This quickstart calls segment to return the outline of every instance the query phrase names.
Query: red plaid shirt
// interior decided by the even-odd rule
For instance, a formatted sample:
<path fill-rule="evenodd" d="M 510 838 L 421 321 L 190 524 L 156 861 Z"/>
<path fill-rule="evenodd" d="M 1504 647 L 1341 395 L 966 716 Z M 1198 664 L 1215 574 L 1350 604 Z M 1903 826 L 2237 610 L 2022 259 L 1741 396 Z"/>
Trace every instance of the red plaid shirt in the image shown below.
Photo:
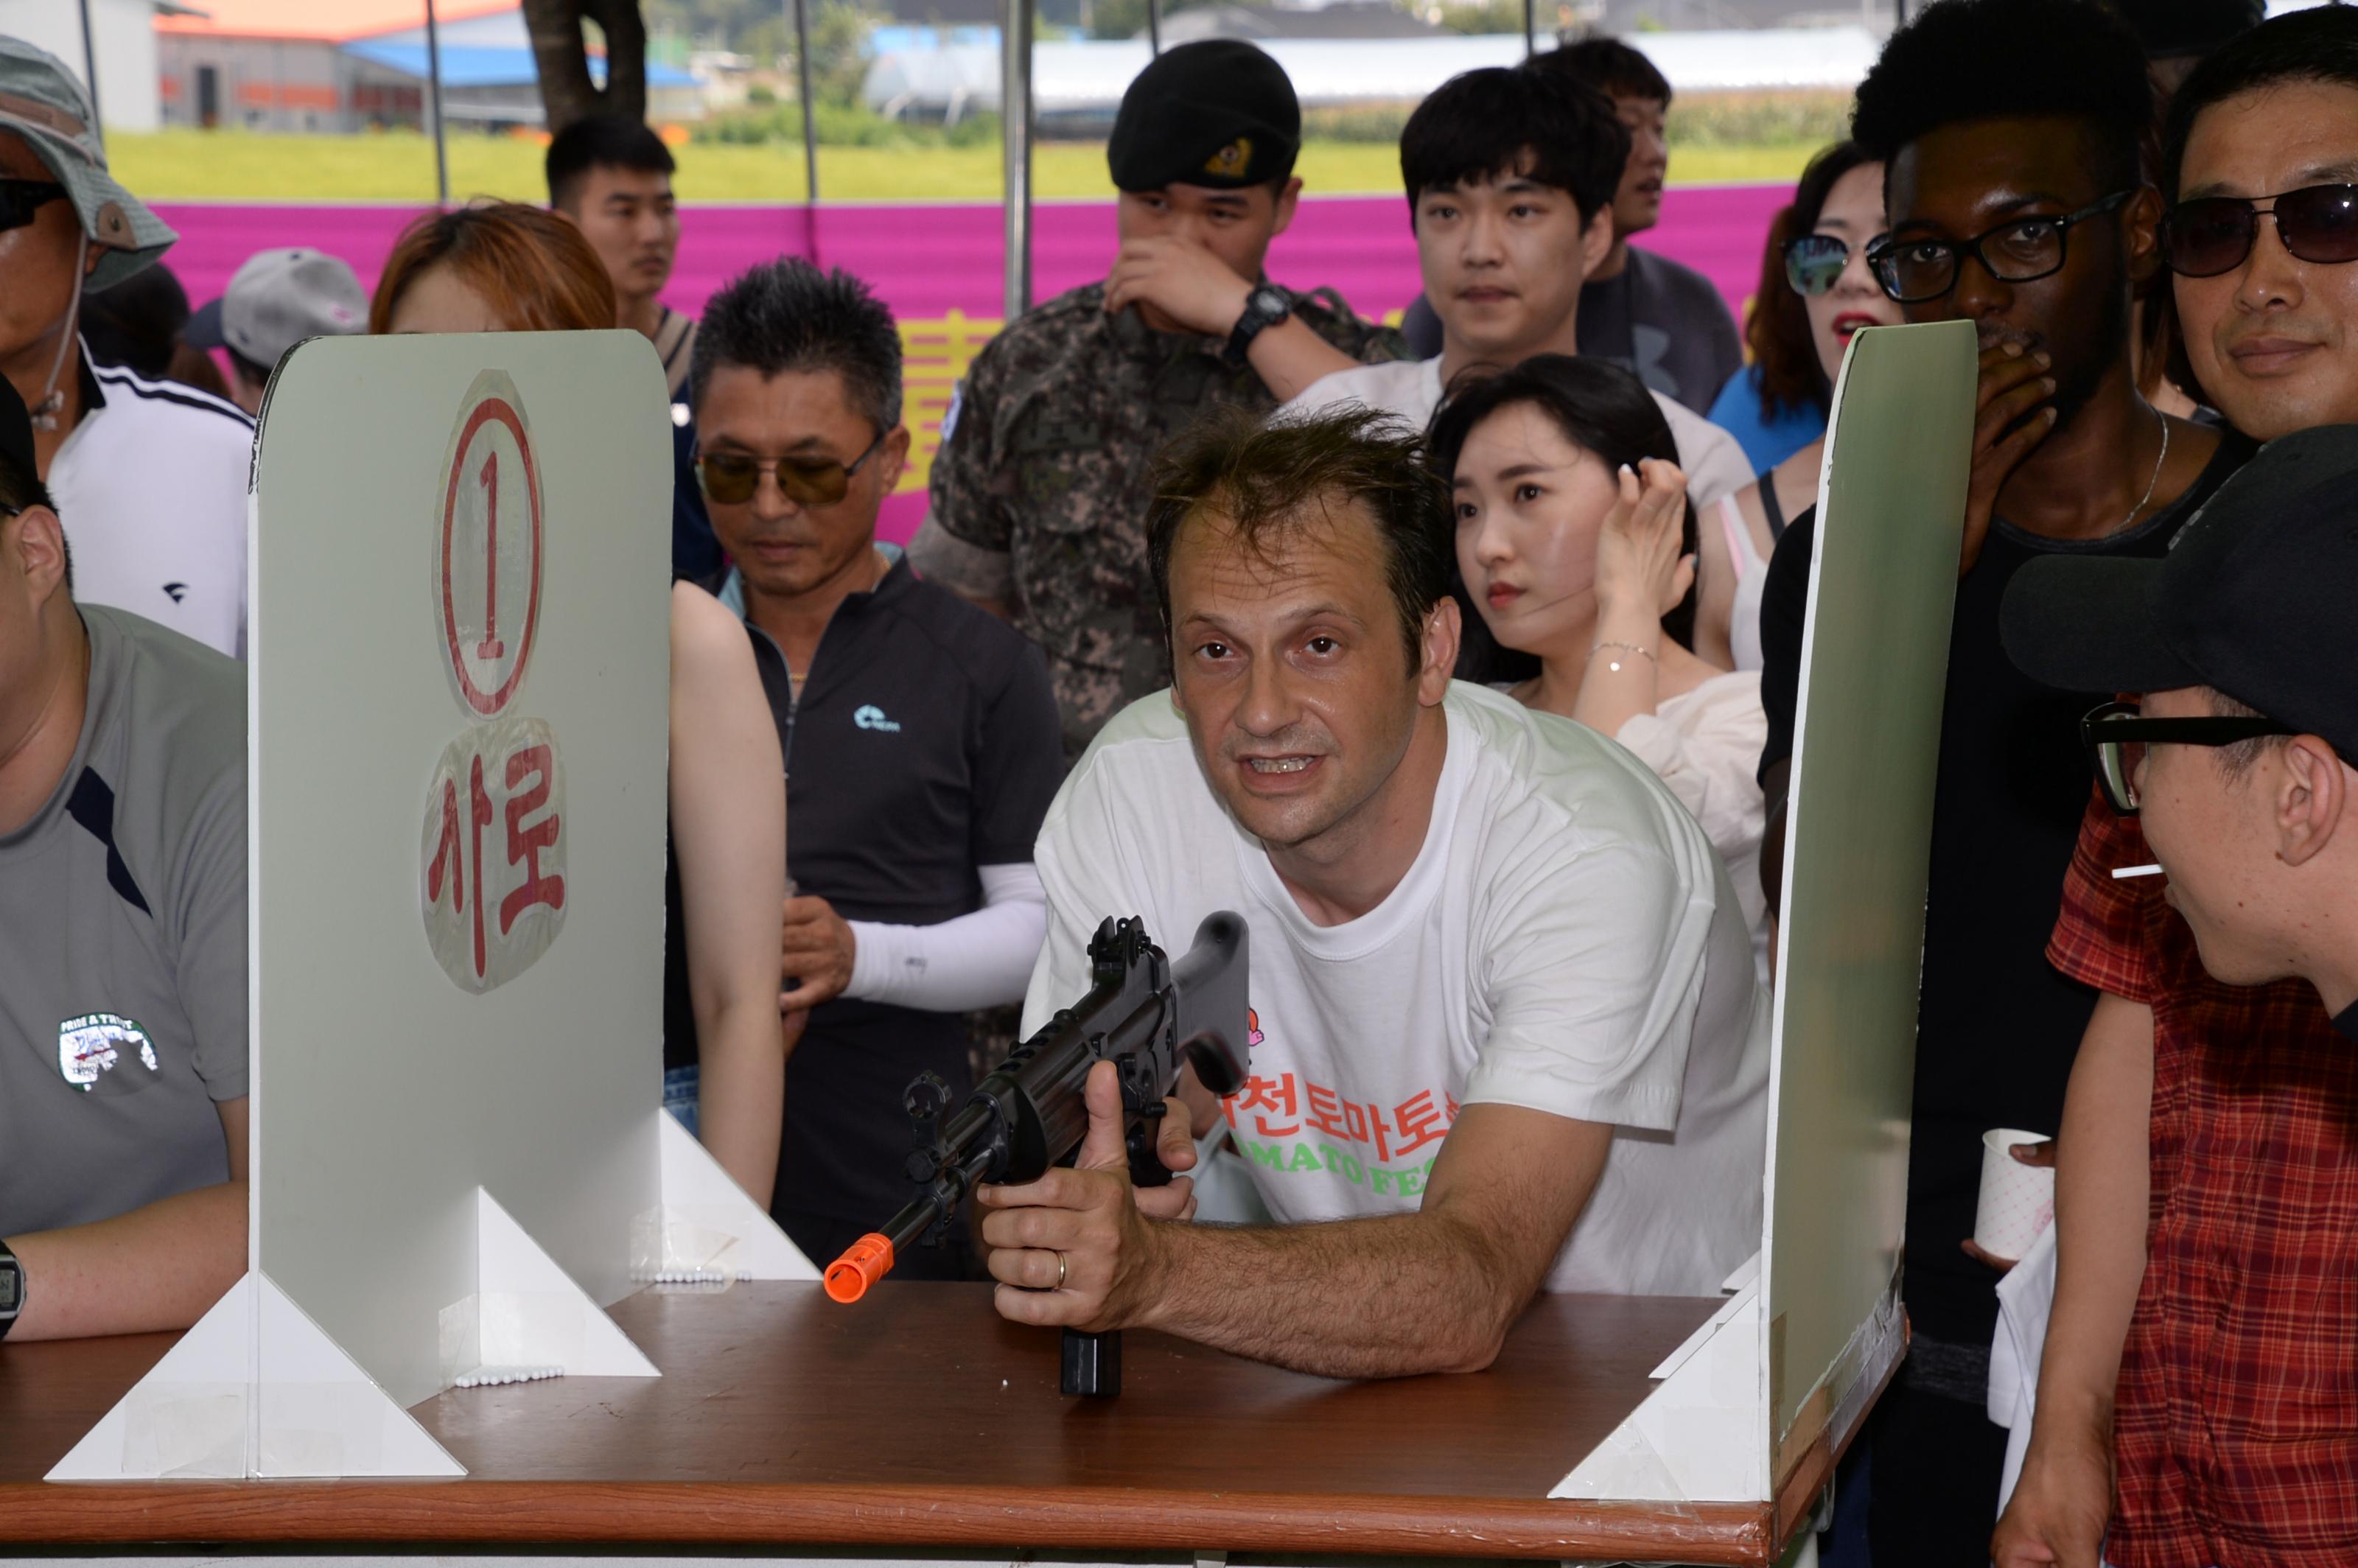
<path fill-rule="evenodd" d="M 2148 1257 L 2119 1376 L 2115 1443 L 2118 1495 L 2104 1556 L 2118 1568 L 2343 1568 L 2358 1560 L 2358 1048 L 2334 1032 L 2321 1000 L 2306 982 L 2232 989 L 2204 974 L 2190 928 L 2163 900 L 2160 877 L 2114 881 L 2111 870 L 2152 860 L 2136 823 L 2116 816 L 2098 795 L 2084 820 L 2048 956 L 2066 975 L 2154 1010 L 2156 1022 Z"/>

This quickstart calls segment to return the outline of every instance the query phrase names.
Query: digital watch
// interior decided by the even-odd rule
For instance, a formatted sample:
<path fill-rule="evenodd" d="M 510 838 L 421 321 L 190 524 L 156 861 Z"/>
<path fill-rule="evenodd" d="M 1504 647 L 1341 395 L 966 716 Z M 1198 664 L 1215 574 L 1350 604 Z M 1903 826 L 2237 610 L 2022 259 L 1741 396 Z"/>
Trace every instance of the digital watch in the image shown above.
<path fill-rule="evenodd" d="M 1221 356 L 1224 362 L 1233 368 L 1241 368 L 1248 362 L 1249 345 L 1260 331 L 1286 319 L 1293 312 L 1293 300 L 1286 291 L 1272 285 L 1260 284 L 1249 294 L 1245 309 L 1236 323 Z"/>
<path fill-rule="evenodd" d="M 5 1338 L 20 1313 L 24 1299 L 24 1276 L 20 1263 L 4 1240 L 0 1240 L 0 1338 Z"/>

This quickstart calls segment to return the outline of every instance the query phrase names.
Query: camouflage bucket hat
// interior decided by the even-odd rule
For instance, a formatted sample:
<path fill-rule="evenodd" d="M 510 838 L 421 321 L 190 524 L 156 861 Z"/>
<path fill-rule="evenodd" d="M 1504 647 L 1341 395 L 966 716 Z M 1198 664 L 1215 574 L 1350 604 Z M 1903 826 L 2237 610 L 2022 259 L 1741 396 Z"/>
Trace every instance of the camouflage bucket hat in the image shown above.
<path fill-rule="evenodd" d="M 98 291 L 123 281 L 159 258 L 178 236 L 111 177 L 86 95 L 73 72 L 62 60 L 18 38 L 0 35 L 0 129 L 21 136 L 66 190 L 100 259 L 83 287 Z"/>

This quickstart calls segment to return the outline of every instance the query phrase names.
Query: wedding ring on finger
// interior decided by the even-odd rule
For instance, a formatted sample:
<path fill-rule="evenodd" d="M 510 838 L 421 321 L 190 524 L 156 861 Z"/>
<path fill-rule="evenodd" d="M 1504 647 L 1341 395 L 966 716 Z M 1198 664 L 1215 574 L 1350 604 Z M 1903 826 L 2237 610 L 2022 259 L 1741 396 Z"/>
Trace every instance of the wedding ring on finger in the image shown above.
<path fill-rule="evenodd" d="M 1068 1260 L 1066 1255 L 1061 1251 L 1056 1251 L 1055 1255 L 1058 1265 L 1058 1275 L 1054 1289 L 1060 1290 L 1064 1288 L 1068 1277 Z"/>

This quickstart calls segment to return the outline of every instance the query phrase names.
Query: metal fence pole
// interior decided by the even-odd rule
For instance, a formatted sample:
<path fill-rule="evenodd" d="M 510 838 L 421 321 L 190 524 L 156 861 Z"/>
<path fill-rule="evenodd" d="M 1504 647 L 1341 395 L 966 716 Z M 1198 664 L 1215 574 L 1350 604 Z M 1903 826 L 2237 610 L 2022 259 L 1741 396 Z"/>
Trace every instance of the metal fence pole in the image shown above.
<path fill-rule="evenodd" d="M 98 61 L 95 54 L 90 0 L 80 0 L 80 21 L 85 53 L 86 75 L 92 110 L 92 127 L 103 153 L 104 145 L 100 97 Z"/>
<path fill-rule="evenodd" d="M 1031 241 L 1032 189 L 1031 172 L 1033 0 L 1006 0 L 1002 26 L 1002 109 L 1004 181 L 1004 315 L 1010 322 L 1028 310 L 1031 301 Z"/>
<path fill-rule="evenodd" d="M 426 0 L 426 28 L 429 71 L 428 84 L 430 124 L 435 154 L 438 207 L 447 209 L 451 202 L 445 138 L 443 107 L 440 98 L 442 88 L 439 68 L 438 27 L 434 0 Z"/>
<path fill-rule="evenodd" d="M 1526 46 L 1527 59 L 1536 53 L 1536 0 L 1523 0 L 1523 29 Z"/>
<path fill-rule="evenodd" d="M 797 40 L 798 86 L 802 122 L 806 182 L 806 202 L 814 209 L 819 197 L 811 67 L 807 0 L 793 0 L 793 11 Z M 813 235 L 814 262 L 816 258 L 814 229 Z"/>
<path fill-rule="evenodd" d="M 1151 55 L 1158 58 L 1160 53 L 1161 0 L 1147 0 L 1147 27 Z"/>

